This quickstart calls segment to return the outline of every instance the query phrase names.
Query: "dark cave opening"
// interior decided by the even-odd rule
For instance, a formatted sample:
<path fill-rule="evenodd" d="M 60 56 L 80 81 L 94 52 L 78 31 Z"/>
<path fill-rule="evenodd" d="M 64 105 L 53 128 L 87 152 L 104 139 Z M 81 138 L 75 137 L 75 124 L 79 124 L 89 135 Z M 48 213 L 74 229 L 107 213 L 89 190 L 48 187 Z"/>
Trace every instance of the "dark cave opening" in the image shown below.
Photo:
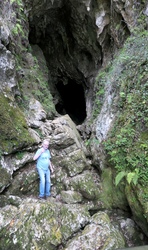
<path fill-rule="evenodd" d="M 42 13 L 39 19 L 36 15 L 30 22 L 29 42 L 34 45 L 37 44 L 41 49 L 44 55 L 48 69 L 48 74 L 49 78 L 48 81 L 50 90 L 56 110 L 61 115 L 68 114 L 76 125 L 80 125 L 85 121 L 87 114 L 85 95 L 85 86 L 89 89 L 93 88 L 93 83 L 89 84 L 89 80 L 95 73 L 95 63 L 99 68 L 101 64 L 101 52 L 102 50 L 100 45 L 96 40 L 96 27 L 89 16 L 85 15 L 86 20 L 83 24 L 83 29 L 80 23 L 82 17 L 77 17 L 75 25 L 71 16 L 77 14 L 74 13 L 70 3 L 65 2 L 61 9 L 57 8 L 48 10 L 45 14 L 46 19 Z M 77 35 L 77 28 L 80 26 L 80 30 Z M 84 38 L 80 40 L 82 32 Z"/>
<path fill-rule="evenodd" d="M 65 86 L 62 81 L 59 81 L 57 85 L 56 86 L 61 98 L 61 99 L 56 105 L 56 109 L 59 114 L 63 115 L 67 113 L 76 124 L 78 125 L 83 123 L 86 117 L 86 104 L 85 100 L 84 89 L 82 85 L 78 84 L 74 81 L 73 80 L 69 80 L 67 84 Z"/>

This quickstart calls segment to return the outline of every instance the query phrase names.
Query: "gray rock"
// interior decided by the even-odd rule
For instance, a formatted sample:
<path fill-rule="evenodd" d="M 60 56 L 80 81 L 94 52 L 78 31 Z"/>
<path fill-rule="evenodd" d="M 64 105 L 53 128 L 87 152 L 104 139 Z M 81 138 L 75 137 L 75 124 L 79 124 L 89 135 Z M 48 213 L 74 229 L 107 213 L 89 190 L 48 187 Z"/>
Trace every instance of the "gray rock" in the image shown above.
<path fill-rule="evenodd" d="M 80 233 L 76 236 L 70 241 L 68 243 L 65 249 L 63 250 L 69 250 L 74 249 L 72 250 L 77 250 L 81 249 L 86 250 L 90 249 L 91 250 L 95 249 L 108 250 L 113 250 L 118 248 L 119 247 L 124 247 L 125 245 L 124 239 L 122 234 L 120 233 L 118 229 L 115 228 L 111 225 L 109 217 L 103 212 L 99 212 L 92 217 L 91 222 L 90 224 L 85 227 L 82 233 Z"/>
<path fill-rule="evenodd" d="M 64 202 L 69 204 L 80 203 L 81 203 L 82 199 L 83 199 L 82 195 L 78 192 L 70 190 L 66 191 L 62 191 L 61 193 L 61 197 L 63 201 Z"/>

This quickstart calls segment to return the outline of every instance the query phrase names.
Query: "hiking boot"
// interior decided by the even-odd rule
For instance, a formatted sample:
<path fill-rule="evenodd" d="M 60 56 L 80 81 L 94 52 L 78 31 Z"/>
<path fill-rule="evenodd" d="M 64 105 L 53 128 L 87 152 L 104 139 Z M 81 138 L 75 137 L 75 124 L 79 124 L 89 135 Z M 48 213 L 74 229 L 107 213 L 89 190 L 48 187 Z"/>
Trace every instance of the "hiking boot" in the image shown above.
<path fill-rule="evenodd" d="M 45 197 L 38 197 L 39 200 L 45 200 Z"/>

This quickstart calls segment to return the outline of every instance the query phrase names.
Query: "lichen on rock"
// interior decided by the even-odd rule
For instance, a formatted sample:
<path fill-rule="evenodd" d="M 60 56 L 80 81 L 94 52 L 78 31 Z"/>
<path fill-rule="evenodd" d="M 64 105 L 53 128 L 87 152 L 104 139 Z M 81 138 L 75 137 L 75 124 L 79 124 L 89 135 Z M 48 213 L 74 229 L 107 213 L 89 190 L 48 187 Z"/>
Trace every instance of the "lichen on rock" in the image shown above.
<path fill-rule="evenodd" d="M 0 97 L 0 128 L 1 132 L 0 137 L 0 148 L 3 153 L 6 154 L 17 151 L 18 148 L 22 148 L 32 144 L 34 143 L 34 139 L 30 137 L 30 133 L 28 131 L 28 126 L 25 118 L 19 107 L 6 97 L 1 94 Z M 3 123 L 4 124 L 6 125 L 4 127 Z"/>

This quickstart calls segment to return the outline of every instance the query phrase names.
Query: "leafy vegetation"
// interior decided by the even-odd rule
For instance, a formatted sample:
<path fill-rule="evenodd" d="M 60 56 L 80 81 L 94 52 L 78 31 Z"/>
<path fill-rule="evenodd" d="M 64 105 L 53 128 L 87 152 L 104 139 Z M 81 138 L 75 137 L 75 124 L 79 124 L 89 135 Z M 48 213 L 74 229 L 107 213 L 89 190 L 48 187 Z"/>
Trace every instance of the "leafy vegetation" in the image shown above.
<path fill-rule="evenodd" d="M 36 99 L 40 102 L 47 113 L 52 116 L 53 113 L 55 113 L 55 109 L 52 97 L 49 89 L 48 78 L 48 69 L 42 64 L 46 64 L 44 62 L 40 64 L 43 65 L 43 68 L 40 67 L 38 61 L 36 57 L 32 55 L 32 49 L 27 39 L 28 35 L 28 27 L 27 25 L 28 21 L 24 11 L 24 5 L 22 0 L 11 0 L 12 8 L 15 11 L 11 12 L 14 17 L 14 25 L 10 27 L 12 31 L 12 42 L 10 48 L 12 50 L 15 57 L 18 86 L 20 93 L 16 98 L 17 103 L 19 107 L 23 109 L 23 112 L 27 112 L 29 104 L 30 98 L 34 97 Z M 39 59 L 42 60 L 42 58 Z"/>
<path fill-rule="evenodd" d="M 24 109 L 25 109 L 28 107 L 29 103 L 31 97 L 33 97 L 39 101 L 43 106 L 46 112 L 49 113 L 53 113 L 55 112 L 55 108 L 53 103 L 53 99 L 51 94 L 49 88 L 47 80 L 38 64 L 38 62 L 36 58 L 34 57 L 31 62 L 32 63 L 32 67 L 30 64 L 30 68 L 26 68 L 25 71 L 25 76 L 19 81 L 19 85 L 22 96 L 21 100 L 18 99 L 18 102 L 20 106 Z M 23 63 L 22 61 L 18 60 L 17 64 L 18 72 L 22 71 L 21 70 L 20 67 Z"/>
<path fill-rule="evenodd" d="M 110 161 L 116 169 L 118 174 L 117 174 L 115 182 L 117 184 L 125 177 L 128 182 L 136 185 L 139 181 L 142 185 L 148 185 L 148 66 L 148 52 L 146 48 L 148 47 L 148 32 L 144 31 L 138 35 L 138 37 L 133 36 L 128 39 L 122 51 L 110 69 L 109 74 L 104 79 L 108 85 L 110 79 L 110 83 L 114 85 L 119 96 L 117 106 L 120 111 L 109 137 L 104 143 L 105 148 L 110 157 Z"/>
<path fill-rule="evenodd" d="M 15 27 L 12 29 L 12 33 L 15 35 L 18 35 L 20 33 L 22 36 L 24 34 L 21 26 L 18 22 Z"/>
<path fill-rule="evenodd" d="M 117 172 L 117 175 L 115 179 L 115 183 L 117 186 L 124 177 L 128 183 L 136 185 L 140 182 L 143 186 L 148 184 L 148 107 L 148 53 L 147 49 L 148 43 L 148 32 L 146 29 L 146 16 L 144 15 L 142 10 L 140 10 L 138 19 L 136 21 L 137 25 L 133 30 L 132 36 L 128 38 L 122 50 L 120 50 L 118 55 L 108 67 L 100 72 L 97 78 L 95 87 L 96 95 L 94 109 L 94 119 L 98 116 L 102 108 L 102 104 L 104 103 L 105 97 L 106 86 L 112 86 L 111 88 L 114 93 L 114 98 L 112 100 L 114 107 L 114 112 L 118 111 L 116 122 L 111 130 L 107 140 L 103 143 L 109 156 L 110 162 Z"/>
<path fill-rule="evenodd" d="M 93 118 L 95 119 L 100 111 L 103 103 L 105 91 L 106 76 L 106 72 L 107 70 L 103 71 L 100 71 L 97 77 L 96 76 L 95 87 L 94 92 L 96 93 L 95 102 L 93 110 Z"/>
<path fill-rule="evenodd" d="M 134 172 L 128 172 L 130 173 L 123 171 L 119 172 L 116 177 L 115 180 L 116 187 L 122 179 L 122 178 L 126 176 L 127 181 L 130 185 L 131 182 L 135 183 L 133 184 L 136 185 L 139 177 L 139 169 L 136 168 Z"/>
<path fill-rule="evenodd" d="M 16 8 L 17 10 L 17 15 L 14 13 L 11 14 L 14 16 L 15 23 L 14 21 L 14 27 L 12 29 L 12 37 L 13 35 L 12 39 L 14 42 L 15 44 L 17 41 L 17 44 L 20 48 L 22 38 L 24 38 L 24 40 L 27 35 L 27 33 L 25 29 L 24 28 L 25 25 L 24 25 L 26 21 L 26 17 L 24 12 L 24 8 L 22 0 L 11 0 L 10 2 L 14 8 L 16 13 Z"/>

